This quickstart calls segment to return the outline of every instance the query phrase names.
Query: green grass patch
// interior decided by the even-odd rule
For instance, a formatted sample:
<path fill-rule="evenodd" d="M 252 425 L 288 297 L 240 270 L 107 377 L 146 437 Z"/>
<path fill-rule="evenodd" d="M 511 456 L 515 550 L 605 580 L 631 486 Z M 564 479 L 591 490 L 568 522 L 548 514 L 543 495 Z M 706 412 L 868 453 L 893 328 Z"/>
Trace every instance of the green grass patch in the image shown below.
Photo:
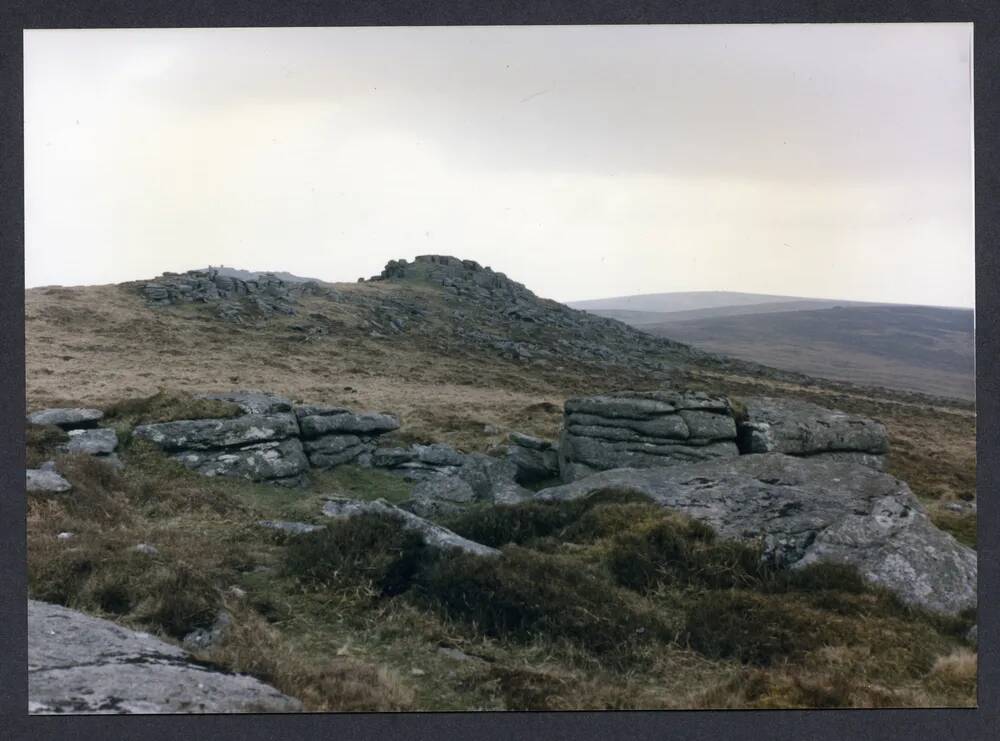
<path fill-rule="evenodd" d="M 222 418 L 229 418 L 241 415 L 241 410 L 236 404 L 218 400 L 198 399 L 187 392 L 161 390 L 150 397 L 126 399 L 112 404 L 104 409 L 106 421 L 117 427 L 131 428 L 136 425 L 183 420 Z"/>
<path fill-rule="evenodd" d="M 328 495 L 336 495 L 368 501 L 382 498 L 394 504 L 399 504 L 408 500 L 412 489 L 412 484 L 401 477 L 377 469 L 348 464 L 339 466 L 330 470 L 320 471 L 314 470 L 309 473 L 312 478 L 311 490 Z"/>

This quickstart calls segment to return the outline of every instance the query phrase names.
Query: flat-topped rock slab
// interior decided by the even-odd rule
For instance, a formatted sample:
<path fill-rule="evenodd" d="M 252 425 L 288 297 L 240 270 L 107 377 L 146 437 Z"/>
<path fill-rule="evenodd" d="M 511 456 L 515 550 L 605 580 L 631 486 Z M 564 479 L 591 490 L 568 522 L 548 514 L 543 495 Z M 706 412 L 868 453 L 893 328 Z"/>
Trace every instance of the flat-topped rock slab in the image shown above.
<path fill-rule="evenodd" d="M 35 714 L 85 714 L 279 712 L 301 712 L 301 703 L 252 677 L 223 671 L 194 662 L 187 652 L 145 633 L 129 630 L 110 622 L 56 605 L 28 600 L 28 690 L 29 712 Z"/>
<path fill-rule="evenodd" d="M 796 568 L 819 561 L 854 565 L 867 580 L 896 592 L 904 601 L 939 612 L 957 613 L 976 604 L 976 553 L 933 525 L 923 508 L 904 482 L 866 466 L 819 457 L 804 458 L 769 452 L 665 468 L 607 470 L 564 485 L 543 490 L 535 496 L 540 500 L 571 500 L 609 489 L 640 493 L 666 507 L 710 524 L 722 537 L 763 542 L 764 556 L 777 566 Z"/>

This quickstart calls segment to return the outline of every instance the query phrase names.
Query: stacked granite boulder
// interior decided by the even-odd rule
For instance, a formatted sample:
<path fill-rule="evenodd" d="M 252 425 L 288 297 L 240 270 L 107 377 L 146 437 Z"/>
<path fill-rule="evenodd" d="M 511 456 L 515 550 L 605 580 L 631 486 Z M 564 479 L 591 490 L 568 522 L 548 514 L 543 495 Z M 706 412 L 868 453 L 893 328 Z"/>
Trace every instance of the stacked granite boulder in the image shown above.
<path fill-rule="evenodd" d="M 241 391 L 224 393 L 202 394 L 200 398 L 228 401 L 240 407 L 244 415 L 231 418 L 176 421 L 136 426 L 134 436 L 152 441 L 187 467 L 209 476 L 232 476 L 290 486 L 300 485 L 310 467 L 327 468 L 356 460 L 360 456 L 371 455 L 377 435 L 399 428 L 399 420 L 392 415 L 366 412 L 356 413 L 341 407 L 314 405 L 293 405 L 289 399 L 258 391 Z"/>
<path fill-rule="evenodd" d="M 562 481 L 570 482 L 599 471 L 620 468 L 644 468 L 663 467 L 738 455 L 736 424 L 729 401 L 724 397 L 689 391 L 649 391 L 645 392 L 623 392 L 567 400 L 564 409 L 564 426 L 559 445 L 559 467 Z"/>
<path fill-rule="evenodd" d="M 423 517 L 428 517 L 452 514 L 477 503 L 496 504 L 517 503 L 531 498 L 531 493 L 516 482 L 517 466 L 509 460 L 478 453 L 462 453 L 445 444 L 417 445 L 407 447 L 377 448 L 371 457 L 370 464 L 415 483 L 407 509 Z"/>
<path fill-rule="evenodd" d="M 755 453 L 778 452 L 800 457 L 816 457 L 857 463 L 881 470 L 885 468 L 885 455 L 888 451 L 888 439 L 885 427 L 881 423 L 865 418 L 826 408 L 804 401 L 766 397 L 756 397 L 745 400 L 739 424 L 738 442 L 741 452 L 747 454 Z"/>
<path fill-rule="evenodd" d="M 354 413 L 342 407 L 322 405 L 305 405 L 296 407 L 295 412 L 301 432 L 304 447 L 311 465 L 318 468 L 328 468 L 351 462 L 356 462 L 363 465 L 369 463 L 376 446 L 376 438 L 380 435 L 398 429 L 401 423 L 395 415 L 370 412 Z"/>

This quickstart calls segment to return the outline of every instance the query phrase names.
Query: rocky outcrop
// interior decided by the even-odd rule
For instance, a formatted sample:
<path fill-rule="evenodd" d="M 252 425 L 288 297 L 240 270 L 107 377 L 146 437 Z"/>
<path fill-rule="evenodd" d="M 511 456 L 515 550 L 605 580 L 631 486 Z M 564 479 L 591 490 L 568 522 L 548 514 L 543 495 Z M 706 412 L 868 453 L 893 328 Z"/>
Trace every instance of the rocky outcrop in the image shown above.
<path fill-rule="evenodd" d="M 558 447 L 552 442 L 536 437 L 513 431 L 509 436 L 506 454 L 508 459 L 516 466 L 516 481 L 521 484 L 528 484 L 558 478 L 559 474 L 559 464 Z"/>
<path fill-rule="evenodd" d="M 28 600 L 28 688 L 29 712 L 34 714 L 292 712 L 303 709 L 300 702 L 249 676 L 225 672 L 193 661 L 186 651 L 146 634 L 128 630 L 109 621 L 94 618 L 60 606 Z"/>
<path fill-rule="evenodd" d="M 220 317 L 234 321 L 241 321 L 244 315 L 251 312 L 267 316 L 275 314 L 295 315 L 296 295 L 306 288 L 302 285 L 290 285 L 272 274 L 261 274 L 256 279 L 246 280 L 221 274 L 215 269 L 188 271 L 184 273 L 165 273 L 153 281 L 140 284 L 140 291 L 151 307 L 197 302 L 217 304 Z"/>
<path fill-rule="evenodd" d="M 398 520 L 402 527 L 420 532 L 428 546 L 445 550 L 455 548 L 477 556 L 497 556 L 502 555 L 499 550 L 468 540 L 447 529 L 408 511 L 395 506 L 384 500 L 364 501 L 331 497 L 325 501 L 322 511 L 325 516 L 336 518 L 348 518 L 366 514 L 373 514 Z"/>
<path fill-rule="evenodd" d="M 90 428 L 95 427 L 104 415 L 101 410 L 88 408 L 55 408 L 36 411 L 28 415 L 27 420 L 29 424 L 44 425 L 54 425 L 66 430 Z"/>
<path fill-rule="evenodd" d="M 737 456 L 736 425 L 727 399 L 698 392 L 666 391 L 626 392 L 571 399 L 565 403 L 563 432 L 559 444 L 559 468 L 563 481 L 570 482 L 598 471 L 626 467 L 641 468 L 673 466 L 697 461 Z"/>
<path fill-rule="evenodd" d="M 854 565 L 867 580 L 896 592 L 904 601 L 940 612 L 955 613 L 976 604 L 976 553 L 933 525 L 923 508 L 904 482 L 866 466 L 822 457 L 800 458 L 771 452 L 650 470 L 625 469 L 606 471 L 569 484 L 542 490 L 536 497 L 541 500 L 565 500 L 583 497 L 608 489 L 640 493 L 667 507 L 708 523 L 723 537 L 759 541 L 763 544 L 765 557 L 776 566 L 795 568 L 820 561 Z"/>
<path fill-rule="evenodd" d="M 187 467 L 207 476 L 230 476 L 291 486 L 299 485 L 309 466 L 301 441 L 295 437 L 279 441 L 270 441 L 221 450 L 188 450 L 176 453 L 174 457 Z"/>
<path fill-rule="evenodd" d="M 739 446 L 742 453 L 757 453 L 778 452 L 796 456 L 822 456 L 832 459 L 858 463 L 882 470 L 884 466 L 884 454 L 888 452 L 888 437 L 883 425 L 873 420 L 826 408 L 804 401 L 766 397 L 756 397 L 745 400 L 745 411 L 739 425 Z"/>

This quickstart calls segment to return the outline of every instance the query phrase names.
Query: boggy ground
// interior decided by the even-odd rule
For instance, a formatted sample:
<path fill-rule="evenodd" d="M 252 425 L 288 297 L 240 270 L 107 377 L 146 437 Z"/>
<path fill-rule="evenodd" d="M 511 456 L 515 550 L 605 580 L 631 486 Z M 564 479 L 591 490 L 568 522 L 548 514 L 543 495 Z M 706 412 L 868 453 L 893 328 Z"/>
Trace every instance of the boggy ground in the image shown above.
<path fill-rule="evenodd" d="M 309 488 L 297 491 L 194 475 L 126 434 L 133 423 L 194 416 L 184 392 L 259 387 L 298 399 L 397 412 L 403 419 L 400 441 L 445 441 L 465 450 L 488 450 L 513 429 L 555 437 L 564 399 L 577 394 L 675 383 L 739 396 L 760 393 L 794 396 L 881 419 L 891 432 L 890 472 L 906 480 L 942 526 L 974 545 L 975 512 L 950 512 L 943 503 L 974 499 L 975 417 L 969 404 L 675 361 L 661 372 L 571 357 L 517 359 L 462 341 L 439 293 L 426 285 L 384 282 L 336 286 L 341 300 L 306 297 L 298 314 L 238 326 L 219 320 L 203 305 L 150 310 L 129 287 L 51 288 L 26 291 L 28 407 L 67 403 L 103 406 L 123 434 L 124 471 L 117 474 L 88 459 L 61 460 L 75 488 L 71 495 L 28 498 L 29 577 L 32 597 L 57 602 L 177 639 L 226 608 L 236 617 L 228 639 L 202 657 L 256 675 L 319 710 L 975 705 L 975 653 L 961 638 L 973 617 L 947 621 L 904 609 L 886 595 L 867 591 L 846 573 L 818 573 L 795 584 L 754 571 L 746 554 L 641 502 L 608 501 L 585 510 L 536 505 L 484 510 L 450 523 L 459 533 L 505 548 L 504 565 L 442 561 L 378 523 L 348 523 L 333 534 L 290 538 L 255 525 L 261 518 L 320 522 L 321 497 L 332 494 L 403 501 L 409 486 L 390 475 L 349 466 L 313 476 Z M 427 307 L 420 333 L 386 334 L 370 324 L 382 301 L 402 298 Z M 32 432 L 28 463 L 51 457 L 53 437 Z M 131 550 L 140 541 L 157 546 L 154 557 Z M 322 562 L 315 554 L 327 553 L 326 572 L 305 567 Z M 163 390 L 153 401 L 120 404 Z"/>

